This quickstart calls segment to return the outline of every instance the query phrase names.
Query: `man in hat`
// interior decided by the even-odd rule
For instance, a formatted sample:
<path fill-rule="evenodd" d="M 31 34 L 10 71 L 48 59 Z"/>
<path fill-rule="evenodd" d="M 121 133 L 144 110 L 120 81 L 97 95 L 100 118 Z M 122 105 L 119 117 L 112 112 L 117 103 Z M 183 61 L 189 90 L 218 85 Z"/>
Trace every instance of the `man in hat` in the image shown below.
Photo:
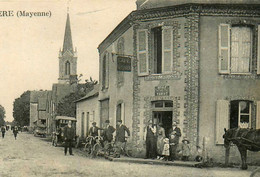
<path fill-rule="evenodd" d="M 89 132 L 89 136 L 97 137 L 98 135 L 98 130 L 103 130 L 103 129 L 96 126 L 96 122 L 93 122 L 92 125 L 92 127 L 90 127 Z"/>
<path fill-rule="evenodd" d="M 125 136 L 125 132 L 127 132 L 128 137 L 130 136 L 130 132 L 128 128 L 124 125 L 122 124 L 122 120 L 117 120 L 116 136 L 115 141 L 116 141 L 115 152 L 114 157 L 116 158 L 120 158 L 121 150 L 123 148 L 126 141 L 125 138 L 126 138 Z"/>
<path fill-rule="evenodd" d="M 69 151 L 70 155 L 73 155 L 72 150 L 72 145 L 74 138 L 75 140 L 75 134 L 76 136 L 75 130 L 72 126 L 72 122 L 70 119 L 67 126 L 65 126 L 64 131 L 65 148 L 64 150 L 65 156 L 67 153 L 67 148 L 69 148 Z"/>
<path fill-rule="evenodd" d="M 157 128 L 155 124 L 153 124 L 152 120 L 149 120 L 148 123 L 148 125 L 146 129 L 146 157 L 145 157 L 146 159 L 149 158 L 155 159 L 157 156 L 156 148 L 157 144 Z"/>
<path fill-rule="evenodd" d="M 104 146 L 104 147 L 106 154 L 107 154 L 110 147 L 109 144 L 112 142 L 113 138 L 113 133 L 115 132 L 115 128 L 114 127 L 110 125 L 110 121 L 108 120 L 105 121 L 105 126 L 103 134 Z"/>
<path fill-rule="evenodd" d="M 169 131 L 169 136 L 170 138 L 173 134 L 174 136 L 174 138 L 172 138 L 172 142 L 173 140 L 172 145 L 170 141 L 170 157 L 172 161 L 176 160 L 176 158 L 177 148 L 179 143 L 179 139 L 181 136 L 181 131 L 179 127 L 177 127 L 177 123 L 175 120 L 172 124 L 172 126 Z M 171 141 L 171 138 L 170 139 Z"/>

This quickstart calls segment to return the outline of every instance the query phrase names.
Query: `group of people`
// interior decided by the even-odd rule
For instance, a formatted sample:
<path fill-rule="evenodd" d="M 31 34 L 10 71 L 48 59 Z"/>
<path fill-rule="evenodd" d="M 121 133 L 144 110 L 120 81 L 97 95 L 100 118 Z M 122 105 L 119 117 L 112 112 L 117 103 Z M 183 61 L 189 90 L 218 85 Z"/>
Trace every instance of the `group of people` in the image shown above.
<path fill-rule="evenodd" d="M 122 124 L 122 120 L 117 120 L 117 124 L 115 129 L 112 125 L 111 125 L 109 120 L 105 120 L 105 126 L 104 128 L 100 128 L 96 126 L 96 122 L 92 122 L 92 127 L 90 127 L 88 134 L 90 136 L 97 137 L 99 134 L 98 130 L 103 130 L 102 137 L 103 135 L 104 148 L 107 154 L 108 153 L 109 153 L 110 146 L 113 140 L 115 140 L 115 144 L 114 146 L 115 150 L 114 155 L 115 158 L 120 158 L 121 151 L 123 147 L 126 140 L 125 132 L 127 132 L 127 135 L 130 136 L 130 132 L 128 128 L 124 125 Z M 69 121 L 67 126 L 65 126 L 64 131 L 64 135 L 65 145 L 64 152 L 66 156 L 67 154 L 67 150 L 69 147 L 69 154 L 73 156 L 72 149 L 72 144 L 76 134 L 75 131 L 76 130 L 72 127 L 72 123 L 73 122 Z M 114 136 L 114 132 L 115 134 L 115 139 Z"/>
<path fill-rule="evenodd" d="M 89 135 L 94 137 L 98 136 L 98 130 L 103 130 L 102 136 L 103 136 L 104 147 L 106 155 L 109 155 L 109 151 L 112 141 L 115 140 L 115 144 L 114 146 L 115 150 L 114 155 L 113 153 L 114 158 L 120 158 L 121 151 L 126 141 L 125 131 L 127 134 L 129 138 L 130 134 L 130 130 L 124 125 L 123 126 L 122 120 L 117 120 L 116 127 L 115 129 L 112 125 L 111 125 L 109 120 L 106 120 L 105 122 L 105 126 L 104 128 L 100 128 L 96 126 L 96 122 L 94 122 L 93 121 L 92 126 L 89 131 Z M 115 132 L 115 137 L 114 135 Z"/>
<path fill-rule="evenodd" d="M 168 132 L 167 136 L 163 127 L 161 123 L 157 124 L 153 124 L 152 120 L 149 120 L 148 125 L 146 129 L 146 157 L 144 158 L 157 159 L 163 159 L 167 161 L 173 161 L 177 159 L 177 151 L 179 144 L 179 140 L 181 136 L 181 131 L 179 127 L 177 127 L 177 122 L 173 122 L 171 127 Z M 187 139 L 183 139 L 181 147 L 182 156 L 182 160 L 187 161 L 190 155 L 190 151 L 189 142 Z"/>
<path fill-rule="evenodd" d="M 4 126 L 1 126 L 2 139 L 4 139 L 6 131 L 8 131 L 9 127 L 7 126 L 8 127 Z M 15 139 L 16 140 L 18 132 L 18 127 L 16 126 L 11 130 L 13 130 L 13 134 Z"/>
<path fill-rule="evenodd" d="M 159 125 L 155 124 L 150 120 L 146 129 L 146 158 L 155 159 L 161 159 L 169 161 L 173 161 L 177 159 L 177 150 L 179 146 L 179 140 L 181 136 L 181 131 L 179 127 L 177 127 L 177 122 L 173 122 L 171 127 L 166 134 L 164 129 L 159 122 Z M 97 127 L 96 122 L 92 122 L 92 127 L 90 127 L 88 134 L 89 136 L 98 137 L 99 135 L 99 131 L 102 130 L 103 143 L 105 152 L 109 156 L 109 151 L 113 140 L 115 141 L 114 146 L 114 151 L 113 158 L 120 158 L 121 151 L 124 147 L 126 140 L 125 133 L 129 138 L 130 134 L 129 128 L 122 124 L 122 120 L 117 120 L 116 125 L 116 129 L 111 125 L 109 120 L 105 120 L 105 127 L 101 128 Z M 73 155 L 72 150 L 72 144 L 76 134 L 74 129 L 71 125 L 71 121 L 69 121 L 67 126 L 64 129 L 64 133 L 65 147 L 64 152 L 66 156 L 68 147 L 70 155 Z M 181 146 L 182 160 L 186 161 L 189 159 L 190 153 L 189 140 L 183 138 Z"/>

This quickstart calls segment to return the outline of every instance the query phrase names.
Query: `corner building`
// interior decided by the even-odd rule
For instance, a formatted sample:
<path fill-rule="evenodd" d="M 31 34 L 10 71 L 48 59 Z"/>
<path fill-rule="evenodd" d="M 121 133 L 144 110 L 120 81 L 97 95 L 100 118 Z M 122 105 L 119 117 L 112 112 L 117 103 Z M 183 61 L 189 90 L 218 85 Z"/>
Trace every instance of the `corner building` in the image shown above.
<path fill-rule="evenodd" d="M 189 1 L 180 1 L 176 0 L 164 1 L 153 0 L 149 1 L 137 0 L 137 10 L 131 13 L 110 33 L 98 47 L 100 55 L 100 82 L 101 86 L 99 92 L 101 127 L 107 118 L 115 125 L 116 119 L 121 119 L 131 129 L 131 140 L 138 145 L 143 144 L 145 140 L 144 130 L 149 119 L 156 123 L 162 123 L 167 133 L 173 121 L 177 121 L 182 133 L 182 138 L 186 137 L 190 140 L 192 155 L 196 156 L 197 146 L 203 147 L 207 155 L 217 161 L 224 161 L 225 150 L 223 144 L 224 128 L 242 127 L 255 129 L 260 127 L 260 75 L 260 35 L 259 30 L 260 26 L 260 1 L 224 1 L 220 0 L 210 1 L 205 0 Z M 233 147 L 231 154 L 231 161 L 240 158 L 238 151 Z M 256 154 L 249 154 L 249 160 L 254 161 Z"/>

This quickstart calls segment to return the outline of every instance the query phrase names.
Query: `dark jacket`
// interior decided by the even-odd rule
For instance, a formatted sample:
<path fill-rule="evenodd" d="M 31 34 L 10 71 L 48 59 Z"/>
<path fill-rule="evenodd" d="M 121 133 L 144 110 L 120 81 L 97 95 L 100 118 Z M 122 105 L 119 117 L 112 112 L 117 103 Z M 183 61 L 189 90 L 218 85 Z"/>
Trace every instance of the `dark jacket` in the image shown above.
<path fill-rule="evenodd" d="M 75 129 L 72 127 L 69 128 L 67 125 L 64 129 L 64 138 L 67 140 L 73 140 L 74 139 L 76 134 L 75 133 Z"/>
<path fill-rule="evenodd" d="M 115 128 L 114 127 L 109 125 L 109 126 L 105 128 L 103 133 L 104 139 L 104 141 L 109 141 L 110 143 L 113 139 L 113 134 L 115 130 Z"/>
<path fill-rule="evenodd" d="M 146 137 L 146 139 L 153 139 L 157 138 L 157 126 L 156 129 L 156 133 L 154 134 L 150 128 L 151 127 L 147 126 Z M 154 126 L 153 125 L 153 127 L 154 127 Z"/>
<path fill-rule="evenodd" d="M 173 138 L 169 137 L 169 144 L 170 146 L 174 146 L 178 145 L 179 141 L 177 136 L 176 136 L 172 139 Z M 173 143 L 175 144 L 172 144 Z"/>
<path fill-rule="evenodd" d="M 130 136 L 130 132 L 128 128 L 124 125 L 123 124 L 119 126 L 117 126 L 116 133 L 116 141 L 123 142 L 125 142 L 125 132 L 127 132 L 128 136 Z"/>
<path fill-rule="evenodd" d="M 169 139 L 171 134 L 171 133 L 175 131 L 176 132 L 175 137 L 177 142 L 179 143 L 179 139 L 181 136 L 181 132 L 180 128 L 177 127 L 173 130 L 172 126 L 169 131 Z"/>
<path fill-rule="evenodd" d="M 90 127 L 89 134 L 89 135 L 94 137 L 98 136 L 98 130 L 104 130 L 98 127 Z"/>

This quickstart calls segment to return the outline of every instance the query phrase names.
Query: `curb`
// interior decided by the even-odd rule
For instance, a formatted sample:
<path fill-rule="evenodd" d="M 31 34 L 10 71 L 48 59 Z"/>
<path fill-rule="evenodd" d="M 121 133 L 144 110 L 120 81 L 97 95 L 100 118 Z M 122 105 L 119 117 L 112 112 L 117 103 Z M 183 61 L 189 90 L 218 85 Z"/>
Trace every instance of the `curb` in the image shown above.
<path fill-rule="evenodd" d="M 174 166 L 191 167 L 197 167 L 202 162 L 194 162 L 190 161 L 186 162 L 180 161 L 173 161 L 175 162 L 167 161 L 155 160 L 147 159 L 131 158 L 126 157 L 120 158 L 114 158 L 110 156 L 108 156 L 104 158 L 110 161 L 116 162 L 120 162 L 133 163 L 142 164 L 159 165 L 165 165 Z"/>

